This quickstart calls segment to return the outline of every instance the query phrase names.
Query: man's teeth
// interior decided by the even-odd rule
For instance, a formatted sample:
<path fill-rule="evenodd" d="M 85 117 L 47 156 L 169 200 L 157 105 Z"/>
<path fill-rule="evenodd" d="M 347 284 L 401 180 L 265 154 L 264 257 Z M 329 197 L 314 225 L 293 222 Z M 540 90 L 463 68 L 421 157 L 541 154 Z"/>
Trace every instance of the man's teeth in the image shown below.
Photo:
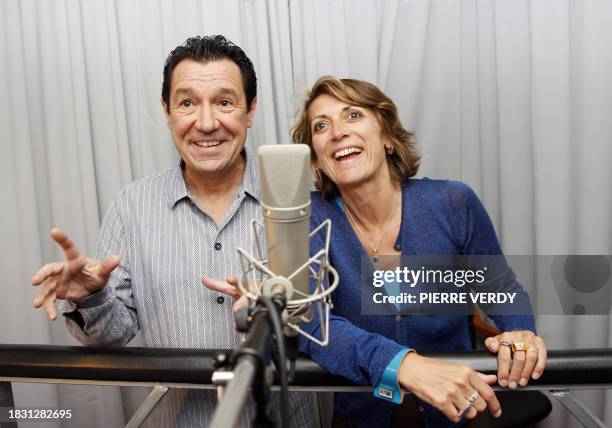
<path fill-rule="evenodd" d="M 203 148 L 216 146 L 220 144 L 220 141 L 204 141 L 200 142 L 196 142 L 194 143 L 200 147 L 205 147 Z"/>
<path fill-rule="evenodd" d="M 353 153 L 361 153 L 362 149 L 355 147 L 349 147 L 334 153 L 335 160 Z"/>

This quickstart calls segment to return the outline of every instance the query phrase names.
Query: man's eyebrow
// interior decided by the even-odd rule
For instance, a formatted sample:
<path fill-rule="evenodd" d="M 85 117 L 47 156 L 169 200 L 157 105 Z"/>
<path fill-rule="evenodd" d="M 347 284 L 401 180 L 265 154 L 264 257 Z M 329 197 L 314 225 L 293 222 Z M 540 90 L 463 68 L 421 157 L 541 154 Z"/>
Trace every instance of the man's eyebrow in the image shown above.
<path fill-rule="evenodd" d="M 230 95 L 239 98 L 239 94 L 234 88 L 228 87 L 219 87 L 215 88 L 216 96 Z M 194 89 L 189 87 L 183 87 L 177 89 L 172 95 L 173 99 L 177 97 L 185 95 L 190 96 L 195 93 Z"/>
<path fill-rule="evenodd" d="M 178 96 L 187 95 L 191 95 L 193 94 L 193 90 L 190 88 L 179 88 L 172 94 L 172 98 L 176 98 Z"/>
<path fill-rule="evenodd" d="M 215 91 L 217 91 L 219 95 L 232 95 L 236 97 L 239 97 L 239 93 L 233 88 L 227 87 L 220 87 Z"/>

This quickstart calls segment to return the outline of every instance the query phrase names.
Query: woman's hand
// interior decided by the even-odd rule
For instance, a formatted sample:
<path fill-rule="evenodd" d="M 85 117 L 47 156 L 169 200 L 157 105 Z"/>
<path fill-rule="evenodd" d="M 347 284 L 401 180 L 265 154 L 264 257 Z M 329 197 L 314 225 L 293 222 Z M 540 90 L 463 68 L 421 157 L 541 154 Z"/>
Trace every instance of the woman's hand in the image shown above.
<path fill-rule="evenodd" d="M 501 407 L 491 386 L 496 382 L 496 376 L 478 373 L 468 366 L 422 356 L 414 352 L 410 352 L 405 356 L 399 369 L 398 378 L 401 386 L 409 390 L 421 399 L 434 406 L 446 415 L 448 419 L 456 423 L 460 421 L 463 416 L 471 420 L 480 412 L 484 412 L 487 408 L 496 417 L 501 416 Z"/>
<path fill-rule="evenodd" d="M 496 336 L 485 339 L 485 345 L 489 351 L 498 355 L 498 381 L 500 386 L 504 387 L 508 386 L 512 389 L 516 389 L 518 385 L 523 386 L 527 385 L 530 378 L 537 379 L 541 376 L 545 368 L 547 359 L 547 351 L 546 346 L 543 340 L 532 332 L 527 330 L 521 330 L 517 331 L 505 332 Z"/>

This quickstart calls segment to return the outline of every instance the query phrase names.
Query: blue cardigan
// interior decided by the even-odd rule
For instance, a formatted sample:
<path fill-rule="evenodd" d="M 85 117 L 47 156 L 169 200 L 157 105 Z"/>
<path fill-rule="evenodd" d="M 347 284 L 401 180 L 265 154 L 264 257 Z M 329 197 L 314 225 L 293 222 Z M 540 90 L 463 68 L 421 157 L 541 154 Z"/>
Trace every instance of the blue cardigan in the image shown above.
<path fill-rule="evenodd" d="M 327 218 L 332 220 L 330 251 L 330 262 L 339 273 L 340 283 L 333 295 L 333 316 L 330 321 L 330 343 L 326 348 L 302 339 L 301 349 L 320 365 L 332 373 L 346 377 L 361 385 L 376 385 L 386 367 L 398 352 L 407 347 L 423 352 L 468 350 L 472 347 L 467 315 L 439 315 L 399 316 L 395 314 L 375 316 L 361 316 L 361 260 L 366 253 L 339 205 L 332 200 L 326 200 L 317 192 L 312 193 L 312 226 L 316 227 Z M 400 231 L 395 246 L 404 255 L 452 255 L 456 254 L 497 255 L 502 254 L 493 226 L 483 206 L 471 188 L 462 183 L 448 180 L 409 179 L 402 186 L 402 217 Z M 389 426 L 397 405 L 362 393 L 335 393 L 335 410 L 359 427 Z M 492 315 L 493 320 L 502 331 L 521 330 L 536 331 L 533 316 Z M 449 426 L 453 425 L 441 412 L 419 400 L 428 426 Z M 509 268 L 511 279 L 510 290 L 518 293 L 519 299 L 524 299 L 529 306 L 528 297 Z M 312 334 L 320 337 L 318 322 L 303 326 Z M 322 236 L 313 239 L 311 251 L 316 252 L 323 244 Z"/>

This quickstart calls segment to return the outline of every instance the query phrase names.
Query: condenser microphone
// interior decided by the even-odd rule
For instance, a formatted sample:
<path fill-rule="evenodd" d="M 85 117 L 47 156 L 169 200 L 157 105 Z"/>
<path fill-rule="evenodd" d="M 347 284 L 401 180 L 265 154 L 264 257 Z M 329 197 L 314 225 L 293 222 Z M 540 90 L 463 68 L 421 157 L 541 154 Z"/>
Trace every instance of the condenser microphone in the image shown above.
<path fill-rule="evenodd" d="M 331 310 L 331 295 L 339 283 L 338 273 L 331 265 L 328 257 L 331 235 L 331 219 L 324 220 L 310 232 L 310 218 L 311 208 L 310 193 L 312 180 L 310 172 L 310 149 L 307 145 L 289 144 L 261 146 L 257 155 L 259 166 L 261 199 L 264 224 L 254 218 L 251 222 L 256 255 L 238 247 L 236 248 L 241 260 L 242 272 L 238 279 L 238 286 L 242 294 L 246 295 L 251 302 L 257 302 L 260 296 L 272 297 L 282 295 L 286 303 L 282 315 L 286 337 L 294 337 L 299 334 L 324 347 L 329 343 L 329 322 Z M 313 336 L 299 325 L 315 321 L 320 324 L 320 336 Z M 239 325 L 246 331 L 250 320 L 248 310 Z M 267 257 L 259 244 L 263 239 L 260 230 L 265 230 Z M 316 236 L 318 244 L 310 255 L 311 240 Z"/>
<path fill-rule="evenodd" d="M 270 354 L 267 348 L 275 335 L 277 343 L 277 365 L 280 375 L 282 391 L 286 391 L 286 381 L 293 376 L 287 376 L 286 357 L 292 362 L 290 370 L 293 374 L 300 335 L 322 346 L 329 344 L 329 323 L 331 307 L 331 294 L 339 283 L 338 273 L 329 263 L 329 249 L 331 233 L 331 222 L 328 218 L 310 232 L 310 214 L 311 210 L 310 191 L 312 181 L 310 171 L 310 148 L 305 145 L 290 144 L 285 145 L 269 145 L 260 147 L 257 157 L 260 169 L 260 200 L 263 211 L 264 225 L 257 219 L 252 219 L 253 239 L 257 253 L 253 255 L 241 248 L 236 248 L 241 260 L 242 274 L 238 279 L 238 288 L 255 305 L 245 311 L 236 323 L 249 333 L 244 345 L 233 358 L 238 362 L 234 370 L 234 375 L 227 388 L 226 397 L 232 398 L 223 400 L 217 409 L 211 426 L 218 427 L 228 426 L 237 420 L 233 408 L 245 402 L 246 390 L 252 383 L 255 391 L 260 391 L 259 396 L 265 398 L 267 386 L 263 370 L 256 371 L 266 365 Z M 320 334 L 311 335 L 307 329 L 301 329 L 301 323 L 318 322 Z M 319 249 L 313 248 L 314 255 L 310 256 L 310 239 L 316 235 L 317 241 L 323 237 L 323 246 Z M 259 232 L 264 227 L 267 244 L 267 257 L 263 254 Z M 217 370 L 213 376 L 220 383 L 227 378 L 227 374 Z M 258 400 L 258 409 L 265 408 L 265 400 Z M 257 373 L 261 381 L 253 383 Z M 309 288 L 312 280 L 312 294 Z"/>
<path fill-rule="evenodd" d="M 310 170 L 310 150 L 307 145 L 295 144 L 262 145 L 257 153 L 260 170 L 260 180 L 261 198 L 267 247 L 268 268 L 277 276 L 288 278 L 287 282 L 278 277 L 264 288 L 263 295 L 269 295 L 279 292 L 285 293 L 290 308 L 292 299 L 299 299 L 309 295 L 309 272 L 307 268 L 297 271 L 309 261 L 309 236 L 311 204 L 310 199 L 310 192 L 312 180 Z"/>

